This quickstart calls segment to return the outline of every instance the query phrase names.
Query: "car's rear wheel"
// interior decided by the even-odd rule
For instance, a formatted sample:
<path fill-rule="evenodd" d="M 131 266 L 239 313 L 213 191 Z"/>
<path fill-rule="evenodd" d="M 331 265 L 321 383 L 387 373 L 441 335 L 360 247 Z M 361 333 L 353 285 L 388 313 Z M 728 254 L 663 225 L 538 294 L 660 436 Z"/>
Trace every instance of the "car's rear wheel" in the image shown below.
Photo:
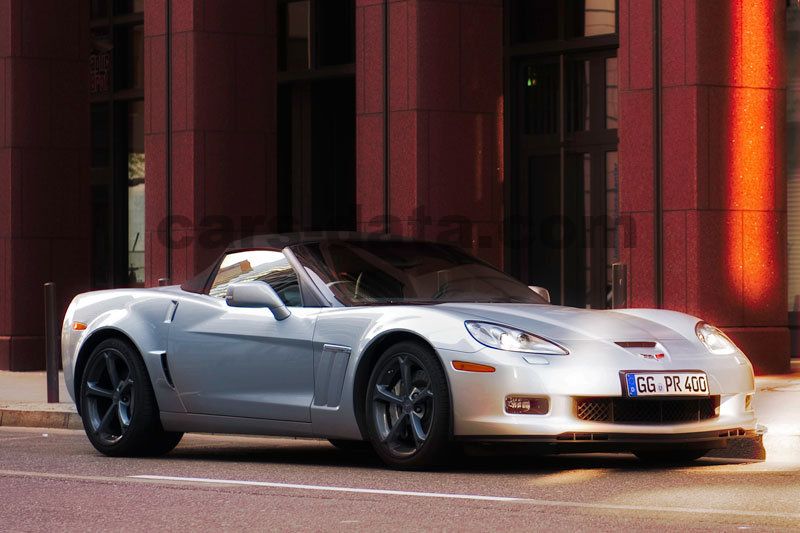
<path fill-rule="evenodd" d="M 159 420 L 159 414 L 153 390 L 146 369 L 139 353 L 127 343 L 118 339 L 107 339 L 99 344 L 89 357 L 81 379 L 80 393 L 82 422 L 89 440 L 98 451 L 109 456 L 127 456 L 160 455 L 168 452 L 176 446 L 182 437 L 182 433 L 164 431 Z"/>
<path fill-rule="evenodd" d="M 365 405 L 368 436 L 375 451 L 388 466 L 404 469 L 417 469 L 435 465 L 442 460 L 449 444 L 450 401 L 446 377 L 437 357 L 431 350 L 415 342 L 401 342 L 387 349 L 378 360 L 373 369 L 368 385 Z"/>
<path fill-rule="evenodd" d="M 633 452 L 635 456 L 646 463 L 657 464 L 677 464 L 690 463 L 706 455 L 711 449 L 684 449 L 682 450 L 665 450 L 661 451 L 655 450 L 639 450 Z"/>

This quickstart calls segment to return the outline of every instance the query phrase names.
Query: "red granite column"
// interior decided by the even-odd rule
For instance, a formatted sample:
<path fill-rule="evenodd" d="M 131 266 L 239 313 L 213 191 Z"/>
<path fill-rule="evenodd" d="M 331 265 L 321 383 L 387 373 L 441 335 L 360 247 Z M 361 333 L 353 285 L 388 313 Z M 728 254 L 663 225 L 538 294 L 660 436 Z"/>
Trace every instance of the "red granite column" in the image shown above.
<path fill-rule="evenodd" d="M 783 41 L 785 4 L 782 0 L 689 0 L 685 2 L 662 2 L 662 87 L 663 183 L 662 187 L 664 306 L 694 314 L 724 327 L 752 359 L 759 372 L 779 372 L 788 370 L 788 353 L 786 257 L 786 224 L 784 158 L 785 86 Z M 654 303 L 652 137 L 653 96 L 652 77 L 652 3 L 630 0 L 620 2 L 621 124 L 620 156 L 622 208 L 636 222 L 636 246 L 630 250 L 631 300 L 636 307 Z"/>
<path fill-rule="evenodd" d="M 498 265 L 502 259 L 502 2 L 434 1 L 389 1 L 389 207 L 392 232 L 438 240 L 456 241 Z M 382 231 L 384 210 L 383 133 L 384 108 L 383 97 L 383 2 L 379 0 L 357 0 L 356 42 L 357 128 L 357 182 L 360 228 L 370 231 Z"/>
<path fill-rule="evenodd" d="M 18 0 L 0 0 L 0 105 L 0 369 L 21 370 L 44 368 L 44 330 L 43 283 L 51 281 L 57 282 L 62 310 L 76 293 L 88 289 L 90 269 L 89 234 L 89 205 L 88 3 L 81 0 L 56 0 L 33 2 Z"/>
<path fill-rule="evenodd" d="M 276 178 L 276 0 L 172 0 L 170 32 L 171 38 L 171 146 L 172 280 L 179 283 L 207 266 L 226 244 L 243 233 L 270 231 L 274 229 Z M 145 0 L 145 55 L 146 67 L 145 108 L 145 144 L 147 163 L 146 216 L 147 245 L 146 258 L 147 281 L 151 285 L 166 274 L 167 232 L 167 142 L 166 9 L 165 0 Z"/>
<path fill-rule="evenodd" d="M 654 307 L 656 300 L 654 260 L 654 221 L 653 102 L 653 30 L 652 1 L 630 0 L 619 0 L 619 114 L 620 213 L 625 222 L 621 226 L 623 262 L 627 263 L 629 280 L 628 293 L 629 304 L 634 307 Z"/>

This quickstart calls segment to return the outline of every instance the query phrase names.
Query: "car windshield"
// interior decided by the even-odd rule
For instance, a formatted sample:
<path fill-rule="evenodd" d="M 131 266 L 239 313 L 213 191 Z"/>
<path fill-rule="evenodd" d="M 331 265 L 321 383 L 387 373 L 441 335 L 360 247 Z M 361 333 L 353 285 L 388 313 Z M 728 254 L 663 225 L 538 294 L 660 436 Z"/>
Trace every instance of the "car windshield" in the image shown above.
<path fill-rule="evenodd" d="M 545 300 L 517 280 L 452 246 L 432 243 L 401 241 L 328 241 L 320 243 L 303 244 L 291 247 L 292 251 L 314 280 L 328 288 L 336 299 L 346 305 L 417 304 L 455 302 L 487 302 L 544 304 Z"/>

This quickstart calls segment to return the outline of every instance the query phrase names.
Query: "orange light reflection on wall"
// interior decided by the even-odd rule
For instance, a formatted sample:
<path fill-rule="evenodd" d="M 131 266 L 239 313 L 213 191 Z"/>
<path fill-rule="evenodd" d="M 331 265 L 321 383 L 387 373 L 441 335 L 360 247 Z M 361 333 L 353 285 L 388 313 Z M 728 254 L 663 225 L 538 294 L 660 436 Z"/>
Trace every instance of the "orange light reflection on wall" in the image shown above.
<path fill-rule="evenodd" d="M 730 57 L 731 88 L 727 90 L 729 108 L 727 130 L 728 134 L 727 175 L 728 185 L 725 207 L 732 211 L 727 232 L 727 273 L 731 287 L 744 287 L 744 306 L 759 307 L 764 295 L 769 295 L 778 281 L 772 269 L 779 238 L 768 218 L 772 215 L 775 180 L 774 174 L 780 167 L 777 160 L 774 90 L 769 89 L 775 61 L 777 41 L 771 30 L 775 0 L 734 0 L 731 6 L 731 31 L 734 32 Z M 758 280 L 757 288 L 748 285 L 747 280 Z M 711 190 L 712 195 L 725 192 Z"/>

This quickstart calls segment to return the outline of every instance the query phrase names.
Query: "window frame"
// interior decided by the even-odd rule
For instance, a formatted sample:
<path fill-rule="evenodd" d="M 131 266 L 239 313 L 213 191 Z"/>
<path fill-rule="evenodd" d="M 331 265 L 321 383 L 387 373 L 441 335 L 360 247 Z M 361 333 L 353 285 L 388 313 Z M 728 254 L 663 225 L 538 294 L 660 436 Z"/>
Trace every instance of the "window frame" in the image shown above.
<path fill-rule="evenodd" d="M 127 118 L 129 106 L 136 102 L 144 102 L 144 85 L 137 88 L 118 88 L 116 71 L 121 63 L 117 53 L 117 42 L 120 35 L 139 25 L 144 33 L 144 12 L 120 12 L 116 1 L 104 0 L 97 3 L 105 6 L 103 15 L 95 16 L 90 12 L 89 27 L 90 39 L 94 40 L 94 32 L 101 33 L 110 44 L 111 63 L 108 91 L 89 95 L 90 115 L 95 106 L 107 106 L 105 121 L 108 143 L 106 148 L 108 152 L 106 164 L 102 166 L 90 166 L 92 203 L 95 208 L 95 196 L 97 192 L 97 202 L 107 205 L 107 224 L 101 230 L 107 233 L 108 250 L 99 256 L 95 248 L 94 234 L 92 238 L 92 263 L 91 284 L 93 289 L 102 289 L 124 287 L 143 287 L 139 283 L 131 284 L 129 277 L 130 258 L 128 253 L 129 243 L 128 179 L 126 153 L 129 140 L 127 132 Z M 141 61 L 145 61 L 143 48 Z"/>
<path fill-rule="evenodd" d="M 321 80 L 343 77 L 355 77 L 355 41 L 356 37 L 354 24 L 354 47 L 353 62 L 331 65 L 320 65 L 317 43 L 319 33 L 316 7 L 318 0 L 308 0 L 309 4 L 308 65 L 308 69 L 294 70 L 289 70 L 282 63 L 282 57 L 285 53 L 285 29 L 281 22 L 281 11 L 289 4 L 305 0 L 278 0 L 277 5 L 278 29 L 277 34 L 278 46 L 277 79 L 279 84 L 294 82 Z"/>
<path fill-rule="evenodd" d="M 520 39 L 517 30 L 509 19 L 516 19 L 518 3 L 513 0 L 504 0 L 504 10 L 507 14 L 505 24 L 505 35 L 504 40 L 505 48 L 515 55 L 530 55 L 534 53 L 542 53 L 549 54 L 578 49 L 601 47 L 618 43 L 619 35 L 619 15 L 620 11 L 619 0 L 615 0 L 615 32 L 611 33 L 585 36 L 586 35 L 571 35 L 568 31 L 570 17 L 575 5 L 567 0 L 559 0 L 558 5 L 558 20 L 557 37 L 553 39 L 537 41 L 527 41 Z"/>
<path fill-rule="evenodd" d="M 608 153 L 619 151 L 618 128 L 609 128 L 606 119 L 607 59 L 619 57 L 619 0 L 615 2 L 615 33 L 588 36 L 569 36 L 566 23 L 568 11 L 567 2 L 559 2 L 559 20 L 558 37 L 554 39 L 528 42 L 518 40 L 513 25 L 515 0 L 504 0 L 504 99 L 507 103 L 504 114 L 504 163 L 506 178 L 504 183 L 505 215 L 507 223 L 520 215 L 528 216 L 530 212 L 518 208 L 521 184 L 527 179 L 523 174 L 522 158 L 540 155 L 558 155 L 561 159 L 559 181 L 563 198 L 567 174 L 564 161 L 572 154 L 591 153 L 592 191 L 606 191 L 605 161 Z M 524 103 L 520 89 L 522 67 L 529 64 L 554 61 L 559 64 L 560 72 L 558 127 L 555 133 L 525 135 L 520 126 L 523 119 Z M 569 61 L 589 61 L 591 79 L 603 79 L 602 87 L 589 90 L 590 129 L 583 131 L 566 131 L 566 110 L 562 104 L 566 99 L 566 66 Z M 529 265 L 523 256 L 529 253 L 529 249 L 514 251 L 511 244 L 525 232 L 506 223 L 504 227 L 504 270 L 524 282 L 537 282 L 528 279 Z M 591 251 L 592 284 L 597 284 L 606 277 L 607 245 L 601 248 L 592 246 Z M 566 304 L 567 282 L 569 270 L 566 259 L 566 249 L 562 249 L 560 264 L 560 288 L 550 287 L 552 295 L 560 295 L 557 303 Z M 606 217 L 606 196 L 598 192 L 591 198 L 592 216 Z M 591 287 L 592 292 L 585 300 L 593 308 L 605 308 L 605 297 L 599 288 Z"/>

